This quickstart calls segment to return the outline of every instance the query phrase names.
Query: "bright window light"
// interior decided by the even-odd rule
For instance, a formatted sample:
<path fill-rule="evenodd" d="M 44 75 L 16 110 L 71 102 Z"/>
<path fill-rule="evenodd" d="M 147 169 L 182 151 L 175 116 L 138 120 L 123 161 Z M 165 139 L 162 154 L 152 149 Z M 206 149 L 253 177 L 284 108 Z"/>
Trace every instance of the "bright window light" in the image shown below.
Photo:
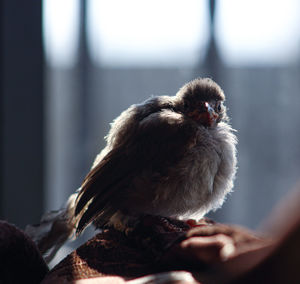
<path fill-rule="evenodd" d="M 221 54 L 227 64 L 232 65 L 276 65 L 286 63 L 290 63 L 299 59 L 300 28 L 300 19 L 299 15 L 300 7 L 300 1 L 296 0 L 224 0 L 219 2 L 217 9 L 216 20 L 216 30 L 218 43 Z"/>
<path fill-rule="evenodd" d="M 43 35 L 44 45 L 47 63 L 51 66 L 56 67 L 72 67 L 76 62 L 76 58 L 78 46 L 79 24 L 79 0 L 43 0 Z"/>
<path fill-rule="evenodd" d="M 131 65 L 135 66 L 164 65 L 193 65 L 198 63 L 204 57 L 208 36 L 208 12 L 207 1 L 189 0 L 190 1 L 180 0 L 125 0 L 88 0 L 88 26 L 89 42 L 91 54 L 94 61 L 103 66 L 126 66 Z"/>

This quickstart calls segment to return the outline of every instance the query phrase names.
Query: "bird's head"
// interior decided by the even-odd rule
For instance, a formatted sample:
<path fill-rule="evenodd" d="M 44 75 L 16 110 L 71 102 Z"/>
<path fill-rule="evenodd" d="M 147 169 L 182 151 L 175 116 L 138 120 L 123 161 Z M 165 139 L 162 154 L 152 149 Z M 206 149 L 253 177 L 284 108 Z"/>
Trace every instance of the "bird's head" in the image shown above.
<path fill-rule="evenodd" d="M 176 95 L 176 100 L 180 109 L 180 111 L 193 120 L 197 123 L 206 127 L 214 127 L 221 121 L 227 120 L 226 109 L 223 103 L 225 99 L 225 95 L 219 85 L 212 80 L 208 78 L 198 78 L 192 81 L 191 81 L 186 84 L 180 89 Z"/>

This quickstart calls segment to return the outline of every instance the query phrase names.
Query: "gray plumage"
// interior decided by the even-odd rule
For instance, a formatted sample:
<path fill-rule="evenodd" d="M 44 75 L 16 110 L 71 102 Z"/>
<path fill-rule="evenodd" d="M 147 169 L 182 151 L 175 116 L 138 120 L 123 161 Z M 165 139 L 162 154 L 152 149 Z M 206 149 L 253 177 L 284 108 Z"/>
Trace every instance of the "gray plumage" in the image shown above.
<path fill-rule="evenodd" d="M 111 128 L 107 137 L 107 144 L 97 157 L 91 171 L 87 176 L 83 183 L 77 199 L 75 213 L 79 221 L 77 228 L 79 234 L 91 221 L 102 227 L 107 224 L 111 224 L 120 229 L 124 229 L 131 218 L 135 218 L 142 214 L 150 214 L 183 219 L 188 218 L 200 218 L 209 211 L 221 207 L 226 195 L 232 190 L 236 169 L 236 138 L 229 124 L 226 109 L 223 105 L 225 98 L 223 91 L 213 80 L 205 78 L 198 78 L 184 85 L 175 96 L 165 96 L 153 97 L 140 104 L 133 105 L 126 110 L 111 124 Z"/>

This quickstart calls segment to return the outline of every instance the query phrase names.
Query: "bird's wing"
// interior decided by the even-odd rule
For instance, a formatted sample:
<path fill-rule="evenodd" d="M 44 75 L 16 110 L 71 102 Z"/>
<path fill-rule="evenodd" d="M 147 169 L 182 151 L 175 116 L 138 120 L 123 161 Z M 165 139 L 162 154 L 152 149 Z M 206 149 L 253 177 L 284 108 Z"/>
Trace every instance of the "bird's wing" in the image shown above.
<path fill-rule="evenodd" d="M 104 224 L 114 212 L 110 205 L 110 201 L 115 198 L 122 189 L 129 186 L 134 176 L 144 170 L 152 170 L 158 172 L 163 172 L 166 167 L 174 165 L 177 159 L 183 155 L 187 147 L 191 146 L 195 139 L 196 127 L 193 123 L 185 119 L 183 115 L 169 110 L 163 110 L 152 114 L 142 120 L 138 125 L 132 136 L 125 145 L 117 146 L 113 149 L 102 159 L 98 165 L 94 167 L 84 180 L 81 191 L 78 197 L 76 207 L 75 214 L 81 216 L 77 229 L 78 234 L 91 222 L 96 218 L 101 217 L 101 214 L 106 215 L 104 219 Z"/>

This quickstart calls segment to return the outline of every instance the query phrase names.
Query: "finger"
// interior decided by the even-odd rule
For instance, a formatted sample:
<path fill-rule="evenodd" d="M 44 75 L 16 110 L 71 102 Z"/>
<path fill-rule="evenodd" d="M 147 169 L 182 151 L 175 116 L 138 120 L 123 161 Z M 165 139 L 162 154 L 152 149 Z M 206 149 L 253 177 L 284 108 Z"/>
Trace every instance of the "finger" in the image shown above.
<path fill-rule="evenodd" d="M 195 257 L 199 260 L 210 263 L 211 262 L 215 262 L 224 261 L 228 259 L 234 255 L 235 251 L 235 247 L 232 238 L 222 234 L 212 235 L 214 236 L 204 237 L 192 237 L 185 240 L 180 244 L 182 250 L 186 252 L 186 254 L 190 254 L 190 257 Z"/>

